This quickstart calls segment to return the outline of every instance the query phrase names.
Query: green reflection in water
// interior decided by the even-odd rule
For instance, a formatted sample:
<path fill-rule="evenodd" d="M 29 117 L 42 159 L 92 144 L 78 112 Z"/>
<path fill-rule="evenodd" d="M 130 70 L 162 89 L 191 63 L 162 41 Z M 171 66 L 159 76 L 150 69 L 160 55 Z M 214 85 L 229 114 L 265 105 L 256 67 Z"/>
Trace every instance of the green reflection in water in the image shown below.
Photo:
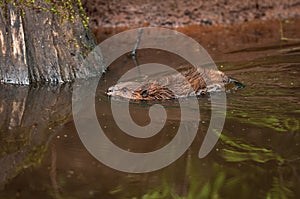
<path fill-rule="evenodd" d="M 269 161 L 271 160 L 275 160 L 282 164 L 284 163 L 284 159 L 270 150 L 265 148 L 261 148 L 254 146 L 249 145 L 245 143 L 234 141 L 228 137 L 223 134 L 219 137 L 227 146 L 228 144 L 228 148 L 226 148 L 222 149 L 222 156 L 226 161 L 231 162 L 236 162 L 249 161 L 249 160 L 260 163 L 264 163 Z"/>

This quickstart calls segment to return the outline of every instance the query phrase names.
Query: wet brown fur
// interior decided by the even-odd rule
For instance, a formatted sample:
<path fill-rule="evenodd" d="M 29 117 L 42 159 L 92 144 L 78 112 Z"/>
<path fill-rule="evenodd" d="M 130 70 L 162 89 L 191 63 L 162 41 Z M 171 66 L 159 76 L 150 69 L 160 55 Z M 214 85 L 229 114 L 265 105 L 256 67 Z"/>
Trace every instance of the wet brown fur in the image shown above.
<path fill-rule="evenodd" d="M 218 75 L 221 75 L 222 79 L 222 82 L 216 82 L 221 84 L 227 82 L 227 77 L 224 73 L 220 72 L 215 74 L 214 73 L 210 73 L 206 71 L 198 72 L 200 71 L 193 67 L 185 67 L 183 71 L 179 69 L 181 75 L 185 77 L 190 86 L 194 90 L 189 90 L 187 84 L 179 78 L 179 76 L 174 75 L 170 75 L 162 78 L 157 82 L 155 81 L 149 82 L 133 90 L 130 83 L 122 88 L 120 93 L 115 95 L 135 100 L 154 100 L 171 99 L 176 98 L 176 95 L 169 89 L 170 85 L 174 85 L 179 90 L 183 90 L 182 95 L 184 96 L 205 94 L 208 87 L 203 77 L 204 73 L 209 73 L 207 76 L 214 78 Z M 129 95 L 128 91 L 131 91 Z"/>
<path fill-rule="evenodd" d="M 175 98 L 175 96 L 173 92 L 165 86 L 162 86 L 158 84 L 146 84 L 148 85 L 144 85 L 133 92 L 133 99 L 140 100 L 155 100 L 170 99 Z"/>

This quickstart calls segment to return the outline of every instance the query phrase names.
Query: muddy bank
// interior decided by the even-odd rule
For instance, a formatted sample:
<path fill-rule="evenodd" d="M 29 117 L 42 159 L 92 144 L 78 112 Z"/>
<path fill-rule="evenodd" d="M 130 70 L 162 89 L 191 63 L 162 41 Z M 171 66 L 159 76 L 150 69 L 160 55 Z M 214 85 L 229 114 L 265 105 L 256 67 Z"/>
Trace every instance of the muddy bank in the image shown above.
<path fill-rule="evenodd" d="M 300 42 L 300 19 L 281 20 L 275 19 L 273 20 L 255 20 L 247 23 L 231 25 L 227 27 L 217 26 L 211 26 L 193 25 L 175 28 L 174 29 L 183 33 L 191 37 L 201 44 L 209 53 L 215 62 L 227 62 L 230 60 L 231 62 L 248 61 L 256 57 L 263 57 L 272 55 L 277 52 L 273 49 L 279 49 L 278 54 L 281 49 L 288 48 L 291 50 Z M 113 35 L 131 28 L 129 27 L 94 27 L 93 31 L 98 42 L 100 42 Z"/>
<path fill-rule="evenodd" d="M 176 0 L 167 0 L 163 1 L 155 0 L 147 0 L 143 1 L 135 0 L 127 1 L 129 0 L 109 0 L 83 0 L 83 4 L 90 19 L 90 23 L 92 27 L 115 27 L 128 26 L 132 27 L 147 26 L 162 26 L 173 27 L 200 24 L 207 25 L 226 25 L 239 24 L 257 19 L 264 20 L 283 18 L 292 18 L 299 17 L 300 9 L 300 0 L 280 0 L 276 1 L 270 0 L 265 0 L 261 1 L 255 0 L 243 0 L 245 1 L 227 0 L 210 1 L 202 0 L 186 0 L 182 1 Z"/>
<path fill-rule="evenodd" d="M 184 33 L 198 41 L 209 53 L 215 61 L 232 60 L 230 61 L 250 60 L 251 56 L 247 53 L 242 56 L 236 51 L 248 51 L 255 47 L 255 54 L 259 54 L 256 49 L 261 47 L 265 53 L 260 56 L 266 56 L 269 52 L 264 48 L 276 48 L 279 46 L 293 45 L 299 42 L 300 34 L 300 0 L 285 0 L 273 1 L 269 0 L 259 1 L 236 1 L 232 0 L 212 1 L 187 0 L 183 1 L 173 0 L 160 1 L 156 0 L 150 0 L 140 1 L 134 0 L 130 1 L 126 0 L 115 1 L 93 0 L 82 0 L 90 20 L 90 24 L 98 43 L 111 36 L 125 30 L 143 26 L 155 26 L 172 28 Z"/>

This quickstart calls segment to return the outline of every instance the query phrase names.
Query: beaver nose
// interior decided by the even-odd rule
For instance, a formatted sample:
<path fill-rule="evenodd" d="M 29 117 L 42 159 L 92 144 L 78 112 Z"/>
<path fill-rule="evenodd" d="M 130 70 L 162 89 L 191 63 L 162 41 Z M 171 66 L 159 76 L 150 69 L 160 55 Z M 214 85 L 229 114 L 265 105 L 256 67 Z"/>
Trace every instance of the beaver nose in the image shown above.
<path fill-rule="evenodd" d="M 111 94 L 112 96 L 113 88 L 111 87 L 107 89 L 106 94 L 110 96 Z"/>

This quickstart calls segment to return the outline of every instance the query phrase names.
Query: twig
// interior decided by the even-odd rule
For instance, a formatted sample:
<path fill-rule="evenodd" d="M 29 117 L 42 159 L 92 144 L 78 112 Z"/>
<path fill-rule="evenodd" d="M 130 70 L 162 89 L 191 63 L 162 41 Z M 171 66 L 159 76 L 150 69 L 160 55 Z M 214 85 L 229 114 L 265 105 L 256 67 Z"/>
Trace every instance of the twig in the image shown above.
<path fill-rule="evenodd" d="M 136 56 L 136 52 L 138 48 L 142 37 L 143 29 L 144 28 L 140 28 L 138 31 L 138 35 L 133 51 L 131 52 L 131 56 L 133 60 L 135 67 L 138 67 L 138 71 L 140 78 L 141 76 L 140 68 L 137 66 L 139 66 L 138 61 Z"/>
<path fill-rule="evenodd" d="M 136 52 L 138 47 L 141 40 L 142 35 L 143 31 L 143 28 L 140 28 L 138 31 L 138 36 L 133 50 L 131 54 L 131 55 L 134 60 L 136 56 Z"/>

